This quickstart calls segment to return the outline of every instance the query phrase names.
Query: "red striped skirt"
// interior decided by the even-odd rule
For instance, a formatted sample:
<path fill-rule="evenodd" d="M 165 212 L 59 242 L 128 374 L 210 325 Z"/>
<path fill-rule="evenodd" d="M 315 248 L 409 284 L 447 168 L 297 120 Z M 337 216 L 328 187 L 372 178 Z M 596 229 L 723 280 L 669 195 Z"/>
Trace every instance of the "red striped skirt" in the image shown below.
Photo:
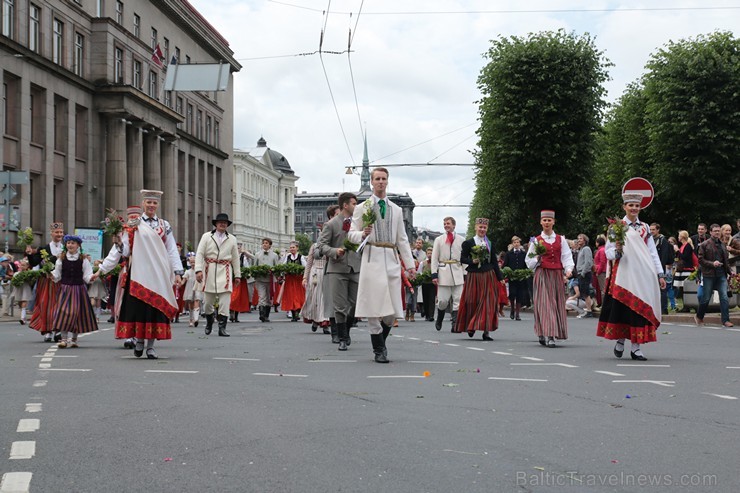
<path fill-rule="evenodd" d="M 533 283 L 533 295 L 534 329 L 537 336 L 551 337 L 563 340 L 567 339 L 567 317 L 565 303 L 565 291 L 562 271 L 558 269 L 549 269 L 537 268 L 534 274 Z"/>
<path fill-rule="evenodd" d="M 285 276 L 281 301 L 281 307 L 283 311 L 301 310 L 305 302 L 305 288 L 302 286 L 303 276 L 301 275 L 290 274 Z"/>
<path fill-rule="evenodd" d="M 59 288 L 53 281 L 46 277 L 42 277 L 38 280 L 36 292 L 36 301 L 29 327 L 42 333 L 50 332 L 53 330 L 54 312 L 57 303 Z"/>
<path fill-rule="evenodd" d="M 96 318 L 88 294 L 87 289 L 84 284 L 76 285 L 68 285 L 62 284 L 59 289 L 59 297 L 54 314 L 54 326 L 56 330 L 63 331 L 68 331 L 74 333 L 85 333 L 98 330 Z"/>
<path fill-rule="evenodd" d="M 473 332 L 477 330 L 486 331 L 495 331 L 498 327 L 498 317 L 500 289 L 501 284 L 497 279 L 494 271 L 486 272 L 471 272 L 467 274 L 461 297 L 455 330 L 457 332 Z"/>

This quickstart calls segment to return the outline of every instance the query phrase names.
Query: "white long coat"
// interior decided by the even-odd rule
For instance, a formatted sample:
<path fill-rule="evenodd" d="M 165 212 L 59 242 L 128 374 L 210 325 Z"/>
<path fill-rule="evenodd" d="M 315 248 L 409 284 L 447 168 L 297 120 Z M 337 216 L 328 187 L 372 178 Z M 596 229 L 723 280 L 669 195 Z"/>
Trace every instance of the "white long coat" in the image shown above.
<path fill-rule="evenodd" d="M 391 213 L 391 241 L 396 247 L 396 249 L 373 246 L 368 244 L 375 241 L 375 228 L 368 238 L 368 243 L 363 249 L 355 314 L 358 318 L 395 316 L 397 318 L 403 316 L 403 311 L 401 293 L 401 263 L 399 259 L 399 252 L 406 268 L 414 268 L 414 261 L 404 226 L 402 209 L 397 205 L 386 199 L 387 207 L 387 213 Z M 362 242 L 363 227 L 362 216 L 364 211 L 362 203 L 356 206 L 348 238 L 354 243 L 358 244 Z M 380 217 L 376 197 L 370 197 L 375 203 L 374 207 L 377 217 Z"/>
<path fill-rule="evenodd" d="M 465 268 L 460 262 L 462 247 L 465 238 L 460 235 L 455 234 L 452 245 L 446 244 L 446 233 L 444 233 L 435 239 L 433 246 L 431 269 L 432 274 L 437 274 L 438 284 L 441 286 L 451 286 L 460 285 L 464 284 Z M 444 261 L 455 260 L 459 262 L 453 264 L 445 264 Z"/>
<path fill-rule="evenodd" d="M 207 232 L 202 236 L 197 248 L 195 266 L 195 273 L 203 271 L 203 291 L 210 293 L 218 293 L 231 292 L 233 288 L 233 276 L 241 277 L 240 261 L 236 237 L 230 233 L 220 246 L 219 246 L 212 232 Z M 227 261 L 228 265 L 217 263 L 207 263 L 205 259 L 214 259 L 220 261 Z"/>

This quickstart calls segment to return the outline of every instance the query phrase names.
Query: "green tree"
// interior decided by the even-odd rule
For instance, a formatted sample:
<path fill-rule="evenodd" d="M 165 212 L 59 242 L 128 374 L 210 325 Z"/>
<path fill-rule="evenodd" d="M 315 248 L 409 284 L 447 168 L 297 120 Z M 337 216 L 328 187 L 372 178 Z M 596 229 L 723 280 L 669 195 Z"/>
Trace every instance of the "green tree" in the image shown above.
<path fill-rule="evenodd" d="M 302 255 L 308 255 L 311 246 L 313 242 L 311 240 L 307 234 L 301 233 L 296 233 L 295 238 L 299 245 L 299 253 Z"/>
<path fill-rule="evenodd" d="M 578 35 L 561 30 L 493 40 L 492 45 L 485 57 L 489 60 L 478 78 L 478 86 L 482 94 L 479 104 L 480 126 L 477 132 L 479 137 L 476 159 L 476 189 L 471 208 L 469 228 L 473 227 L 474 218 L 480 216 L 491 217 L 489 232 L 499 248 L 505 247 L 512 232 L 520 234 L 538 231 L 539 211 L 544 208 L 555 208 L 558 220 L 558 230 L 565 233 L 573 231 L 580 205 L 578 192 L 582 181 L 588 180 L 593 166 L 596 133 L 605 107 L 603 83 L 607 80 L 609 63 L 588 34 Z"/>

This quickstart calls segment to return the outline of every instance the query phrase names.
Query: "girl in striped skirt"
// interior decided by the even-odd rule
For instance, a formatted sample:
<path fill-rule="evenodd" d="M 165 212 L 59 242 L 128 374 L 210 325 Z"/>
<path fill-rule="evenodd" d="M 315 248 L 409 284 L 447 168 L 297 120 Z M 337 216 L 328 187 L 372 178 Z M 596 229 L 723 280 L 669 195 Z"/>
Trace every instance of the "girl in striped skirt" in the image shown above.
<path fill-rule="evenodd" d="M 81 249 L 82 239 L 77 236 L 67 235 L 64 238 L 64 250 L 60 255 L 56 262 L 55 268 L 52 274 L 54 282 L 60 284 L 59 295 L 56 307 L 54 311 L 54 327 L 61 333 L 61 340 L 58 344 L 58 348 L 78 347 L 78 334 L 94 331 L 98 329 L 96 318 L 90 300 L 86 286 L 90 281 L 93 274 L 92 267 L 88 259 L 82 256 Z M 69 332 L 73 333 L 71 341 L 67 339 Z"/>

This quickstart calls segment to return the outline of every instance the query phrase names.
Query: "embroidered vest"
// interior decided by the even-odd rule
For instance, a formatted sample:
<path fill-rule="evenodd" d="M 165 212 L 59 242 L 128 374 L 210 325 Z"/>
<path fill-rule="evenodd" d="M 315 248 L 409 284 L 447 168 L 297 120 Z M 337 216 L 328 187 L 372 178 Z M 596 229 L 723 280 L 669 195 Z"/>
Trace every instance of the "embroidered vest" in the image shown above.
<path fill-rule="evenodd" d="M 541 262 L 540 267 L 546 269 L 555 269 L 562 270 L 563 266 L 561 260 L 562 242 L 561 236 L 556 234 L 554 243 L 552 244 L 546 243 L 541 236 L 537 236 L 537 241 L 543 243 L 547 250 L 545 254 L 541 256 Z"/>
<path fill-rule="evenodd" d="M 65 285 L 80 285 L 84 284 L 83 277 L 83 262 L 81 258 L 75 261 L 71 261 L 64 258 L 62 261 L 62 268 L 61 283 Z"/>
<path fill-rule="evenodd" d="M 290 258 L 292 257 L 288 256 L 286 263 L 298 264 L 302 264 L 301 260 L 301 256 L 299 253 L 294 260 Z"/>

